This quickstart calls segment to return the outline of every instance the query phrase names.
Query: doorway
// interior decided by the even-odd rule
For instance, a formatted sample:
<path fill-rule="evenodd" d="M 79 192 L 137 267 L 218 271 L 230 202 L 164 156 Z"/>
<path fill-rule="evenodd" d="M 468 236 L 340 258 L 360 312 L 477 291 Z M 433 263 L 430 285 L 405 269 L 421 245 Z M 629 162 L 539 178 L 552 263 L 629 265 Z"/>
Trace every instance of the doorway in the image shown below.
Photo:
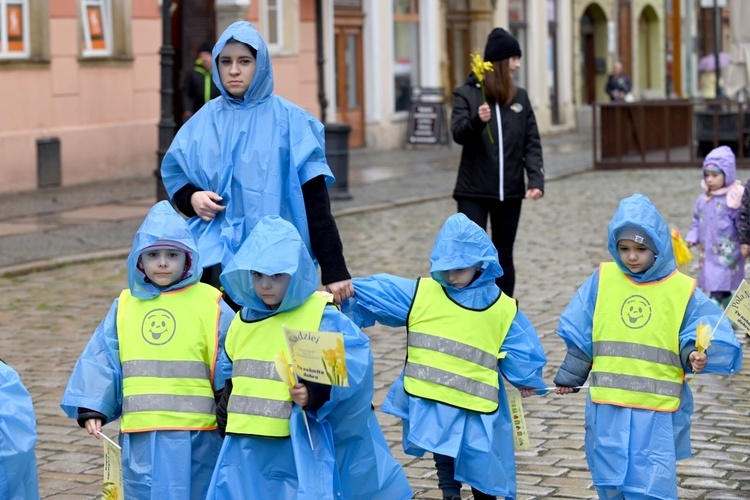
<path fill-rule="evenodd" d="M 349 139 L 349 148 L 357 148 L 365 146 L 363 63 L 363 49 L 362 45 L 363 23 L 363 15 L 361 11 L 346 11 L 346 15 L 340 15 L 338 9 L 335 13 L 334 21 L 336 92 L 336 118 L 338 122 L 348 124 L 351 128 Z"/>

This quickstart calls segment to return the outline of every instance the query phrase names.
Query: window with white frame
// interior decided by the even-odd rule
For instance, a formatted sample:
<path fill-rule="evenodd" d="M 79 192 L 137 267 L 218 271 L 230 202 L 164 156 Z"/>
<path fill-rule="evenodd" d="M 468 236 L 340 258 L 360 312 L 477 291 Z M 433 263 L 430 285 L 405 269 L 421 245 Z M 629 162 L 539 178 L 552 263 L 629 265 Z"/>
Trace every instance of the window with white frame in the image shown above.
<path fill-rule="evenodd" d="M 0 59 L 4 59 L 27 58 L 30 53 L 30 46 L 29 35 L 30 31 L 29 22 L 29 7 L 28 0 L 0 0 Z"/>
<path fill-rule="evenodd" d="M 84 57 L 109 56 L 113 54 L 113 29 L 111 4 L 112 0 L 80 0 L 81 11 L 82 31 L 83 38 L 82 43 L 82 54 Z"/>
<path fill-rule="evenodd" d="M 269 51 L 272 56 L 287 56 L 299 54 L 300 49 L 299 31 L 300 23 L 300 2 L 296 0 L 261 0 L 259 5 L 260 9 L 259 24 Z"/>
<path fill-rule="evenodd" d="M 284 14 L 282 7 L 282 0 L 265 0 L 265 13 L 264 18 L 265 20 L 266 42 L 270 50 L 274 51 L 282 48 L 284 44 L 283 36 Z"/>
<path fill-rule="evenodd" d="M 411 88 L 419 85 L 419 19 L 418 0 L 394 0 L 393 4 L 394 62 L 393 68 L 394 74 L 394 111 L 405 111 L 409 110 Z"/>

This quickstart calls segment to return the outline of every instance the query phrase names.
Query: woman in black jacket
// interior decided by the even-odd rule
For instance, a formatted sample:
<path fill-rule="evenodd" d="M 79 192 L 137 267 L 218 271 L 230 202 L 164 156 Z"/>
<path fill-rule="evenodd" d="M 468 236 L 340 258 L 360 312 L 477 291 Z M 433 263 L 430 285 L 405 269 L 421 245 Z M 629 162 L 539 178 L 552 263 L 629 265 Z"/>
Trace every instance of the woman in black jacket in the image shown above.
<path fill-rule="evenodd" d="M 513 247 L 521 211 L 521 203 L 524 198 L 539 199 L 544 195 L 544 173 L 541 143 L 534 114 L 525 90 L 514 85 L 512 75 L 520 66 L 521 50 L 517 40 L 502 28 L 495 28 L 488 37 L 483 60 L 493 62 L 494 70 L 485 74 L 485 103 L 480 85 L 475 75 L 471 74 L 464 85 L 454 90 L 451 129 L 454 140 L 463 147 L 457 180 L 453 195 L 458 204 L 458 210 L 486 230 L 488 214 L 492 229 L 491 238 L 498 252 L 504 275 L 496 281 L 506 295 L 512 296 L 515 282 Z"/>

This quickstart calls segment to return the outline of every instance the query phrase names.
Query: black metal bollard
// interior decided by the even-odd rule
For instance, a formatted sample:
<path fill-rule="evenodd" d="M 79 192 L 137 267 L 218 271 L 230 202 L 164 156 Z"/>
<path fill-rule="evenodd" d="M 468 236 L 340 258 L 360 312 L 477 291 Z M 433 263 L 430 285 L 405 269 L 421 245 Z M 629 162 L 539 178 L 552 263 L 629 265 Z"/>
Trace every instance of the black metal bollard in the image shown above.
<path fill-rule="evenodd" d="M 348 143 L 351 127 L 347 124 L 341 124 L 329 123 L 325 125 L 325 151 L 329 166 L 336 180 L 329 190 L 330 199 L 345 200 L 353 198 L 348 191 L 348 182 L 349 148 Z"/>

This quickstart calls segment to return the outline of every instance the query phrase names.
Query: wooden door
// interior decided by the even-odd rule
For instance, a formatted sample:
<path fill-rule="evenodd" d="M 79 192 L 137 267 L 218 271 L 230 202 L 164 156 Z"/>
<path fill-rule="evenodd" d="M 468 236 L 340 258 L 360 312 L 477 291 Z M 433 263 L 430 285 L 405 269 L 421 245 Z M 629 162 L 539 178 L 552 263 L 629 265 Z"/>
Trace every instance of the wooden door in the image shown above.
<path fill-rule="evenodd" d="M 581 37 L 581 50 L 583 58 L 582 63 L 583 103 L 590 104 L 596 102 L 596 90 L 595 86 L 596 82 L 596 67 L 595 36 L 593 24 L 589 16 L 585 15 L 581 19 L 580 25 Z"/>
<path fill-rule="evenodd" d="M 349 148 L 356 148 L 365 146 L 364 105 L 362 26 L 362 18 L 358 16 L 350 17 L 336 17 L 334 22 L 335 44 L 335 64 L 336 84 L 337 122 L 350 125 Z"/>

